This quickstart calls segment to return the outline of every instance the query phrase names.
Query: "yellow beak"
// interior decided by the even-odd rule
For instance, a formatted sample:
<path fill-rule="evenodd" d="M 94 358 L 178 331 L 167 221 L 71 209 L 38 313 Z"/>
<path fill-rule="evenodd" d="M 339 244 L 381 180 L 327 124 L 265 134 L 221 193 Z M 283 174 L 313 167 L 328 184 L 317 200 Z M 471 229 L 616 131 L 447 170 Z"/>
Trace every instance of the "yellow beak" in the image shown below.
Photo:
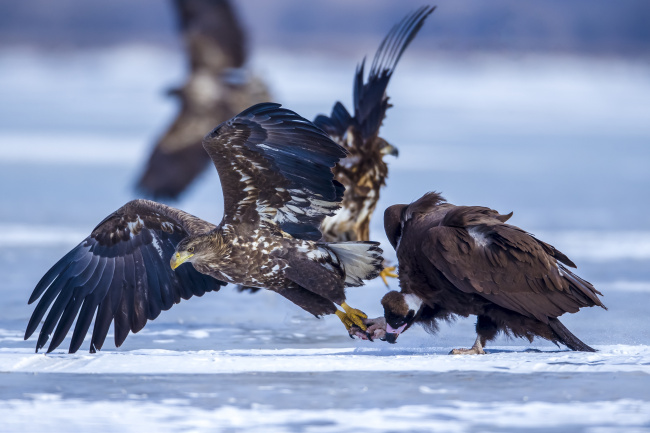
<path fill-rule="evenodd" d="M 174 270 L 183 263 L 185 262 L 194 255 L 186 252 L 181 252 L 183 253 L 176 252 L 172 257 L 170 260 L 170 265 L 173 270 Z"/>

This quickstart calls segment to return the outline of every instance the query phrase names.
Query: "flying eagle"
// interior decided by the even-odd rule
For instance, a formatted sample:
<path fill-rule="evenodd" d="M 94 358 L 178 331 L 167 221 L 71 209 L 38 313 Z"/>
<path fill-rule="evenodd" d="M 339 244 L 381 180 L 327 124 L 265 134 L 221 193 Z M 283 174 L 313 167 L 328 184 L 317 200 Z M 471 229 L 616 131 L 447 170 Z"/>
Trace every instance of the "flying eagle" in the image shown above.
<path fill-rule="evenodd" d="M 87 238 L 55 264 L 38 283 L 29 300 L 30 304 L 40 298 L 27 326 L 25 340 L 31 336 L 49 309 L 40 331 L 36 350 L 42 349 L 54 330 L 48 353 L 60 344 L 78 315 L 69 350 L 73 354 L 80 346 L 95 315 L 95 323 L 90 346 L 91 352 L 101 349 L 110 325 L 114 321 L 115 343 L 119 348 L 130 331 L 138 332 L 146 323 L 181 300 L 218 290 L 227 283 L 266 288 L 278 293 L 315 316 L 336 314 L 348 328 L 354 324 L 362 326 L 363 313 L 345 304 L 345 287 L 364 285 L 362 280 L 375 278 L 381 270 L 381 251 L 376 242 L 324 243 L 318 228 L 323 218 L 334 213 L 340 205 L 345 188 L 333 178 L 332 167 L 346 152 L 312 123 L 278 104 L 266 103 L 253 106 L 216 128 L 205 137 L 203 144 L 219 173 L 224 197 L 224 216 L 218 227 L 175 208 L 147 200 L 133 200 L 103 220 Z M 193 266 L 178 266 L 189 261 Z"/>
<path fill-rule="evenodd" d="M 383 159 L 386 155 L 397 156 L 398 150 L 379 136 L 379 130 L 390 106 L 386 90 L 396 66 L 404 52 L 419 31 L 427 17 L 434 11 L 436 7 L 422 7 L 405 17 L 393 27 L 381 43 L 374 57 L 367 79 L 364 81 L 365 58 L 355 72 L 353 93 L 354 115 L 350 115 L 341 102 L 336 102 L 329 117 L 322 115 L 317 116 L 314 123 L 329 134 L 331 138 L 347 150 L 349 154 L 334 167 L 335 178 L 346 187 L 341 209 L 336 215 L 324 218 L 321 228 L 325 241 L 345 241 L 368 240 L 370 221 L 388 174 L 388 168 Z"/>
<path fill-rule="evenodd" d="M 515 226 L 505 223 L 513 214 L 503 215 L 489 208 L 476 206 L 457 206 L 447 203 L 438 193 L 428 193 L 410 205 L 394 205 L 385 210 L 384 221 L 386 234 L 397 253 L 401 292 L 392 291 L 383 296 L 384 318 L 369 320 L 372 324 L 367 331 L 371 337 L 382 337 L 391 343 L 415 322 L 422 324 L 430 332 L 436 332 L 436 321 L 456 315 L 465 316 L 478 315 L 476 326 L 477 338 L 471 349 L 454 349 L 452 354 L 482 354 L 487 341 L 494 339 L 498 332 L 526 338 L 531 342 L 535 336 L 565 345 L 575 351 L 595 351 L 570 332 L 557 318 L 565 313 L 574 313 L 583 307 L 599 306 L 605 308 L 598 296 L 602 295 L 593 285 L 574 274 L 567 267 L 576 268 L 575 264 L 557 249 Z M 367 339 L 365 332 L 357 335 Z"/>
<path fill-rule="evenodd" d="M 137 186 L 145 194 L 154 198 L 175 199 L 187 188 L 192 181 L 208 167 L 210 160 L 202 145 L 203 136 L 214 127 L 215 123 L 227 120 L 251 105 L 270 100 L 267 89 L 260 79 L 243 69 L 247 59 L 245 33 L 228 0 L 175 0 L 181 30 L 189 56 L 191 73 L 184 86 L 171 92 L 180 98 L 181 109 L 177 117 L 155 146 Z"/>

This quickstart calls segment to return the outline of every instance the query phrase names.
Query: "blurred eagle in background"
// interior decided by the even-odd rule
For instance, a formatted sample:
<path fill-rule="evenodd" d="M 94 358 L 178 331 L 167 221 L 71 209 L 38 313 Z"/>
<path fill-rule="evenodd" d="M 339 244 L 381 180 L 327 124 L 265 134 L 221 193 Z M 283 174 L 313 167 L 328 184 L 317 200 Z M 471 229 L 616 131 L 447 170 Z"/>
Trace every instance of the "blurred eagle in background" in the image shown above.
<path fill-rule="evenodd" d="M 95 315 L 95 323 L 90 344 L 91 353 L 102 348 L 110 326 L 114 322 L 115 345 L 119 347 L 130 332 L 138 332 L 151 320 L 181 300 L 218 290 L 227 283 L 268 288 L 316 316 L 336 314 L 349 330 L 353 324 L 363 329 L 365 314 L 347 305 L 345 288 L 364 285 L 363 281 L 377 277 L 384 262 L 377 242 L 322 242 L 319 228 L 323 218 L 333 214 L 339 208 L 344 188 L 333 176 L 332 168 L 347 152 L 311 122 L 278 104 L 264 103 L 251 107 L 213 130 L 204 138 L 203 147 L 219 173 L 224 199 L 224 217 L 217 226 L 173 207 L 147 200 L 132 200 L 104 219 L 89 236 L 54 265 L 37 284 L 29 300 L 30 304 L 40 298 L 28 323 L 24 339 L 30 338 L 45 316 L 37 342 L 37 350 L 43 347 L 53 333 L 48 352 L 54 350 L 64 339 L 78 314 L 69 349 L 72 354 L 80 347 Z"/>
<path fill-rule="evenodd" d="M 190 75 L 183 87 L 170 91 L 181 100 L 181 109 L 177 117 L 156 144 L 145 167 L 137 186 L 146 196 L 162 199 L 175 199 L 208 167 L 210 160 L 201 143 L 203 138 L 216 124 L 227 120 L 251 105 L 270 100 L 267 88 L 263 82 L 244 69 L 247 60 L 246 37 L 244 30 L 228 0 L 176 0 L 175 4 L 181 31 L 189 57 Z"/>
<path fill-rule="evenodd" d="M 403 53 L 420 30 L 426 19 L 436 8 L 425 6 L 408 15 L 393 27 L 381 43 L 372 62 L 367 79 L 364 83 L 365 58 L 357 68 L 354 80 L 353 96 L 354 116 L 350 114 L 341 102 L 336 102 L 329 117 L 320 114 L 313 122 L 328 133 L 332 139 L 348 151 L 348 156 L 340 161 L 334 169 L 335 177 L 346 188 L 341 209 L 338 213 L 325 219 L 320 227 L 325 241 L 346 241 L 369 240 L 369 231 L 370 221 L 379 199 L 381 187 L 385 185 L 388 174 L 388 167 L 383 158 L 387 155 L 398 156 L 398 150 L 378 135 L 390 104 L 386 91 L 390 79 Z"/>

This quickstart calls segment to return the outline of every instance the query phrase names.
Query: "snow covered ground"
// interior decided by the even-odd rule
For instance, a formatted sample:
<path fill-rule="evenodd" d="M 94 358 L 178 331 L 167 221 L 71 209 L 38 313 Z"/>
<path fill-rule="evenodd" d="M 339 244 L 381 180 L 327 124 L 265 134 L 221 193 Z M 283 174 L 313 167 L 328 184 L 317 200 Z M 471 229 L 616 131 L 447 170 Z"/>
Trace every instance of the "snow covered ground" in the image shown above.
<path fill-rule="evenodd" d="M 231 287 L 177 305 L 115 350 L 109 337 L 102 353 L 89 355 L 87 340 L 76 355 L 66 354 L 67 340 L 52 355 L 34 354 L 35 338 L 25 342 L 22 336 L 32 308 L 25 303 L 38 279 L 64 253 L 86 236 L 101 219 L 137 194 L 131 189 L 151 142 L 174 113 L 175 105 L 163 96 L 163 89 L 180 83 L 184 72 L 179 55 L 142 47 L 125 47 L 98 52 L 46 53 L 0 51 L 0 276 L 0 432 L 28 431 L 139 432 L 145 431 L 374 432 L 392 431 L 452 432 L 491 431 L 650 432 L 650 200 L 650 109 L 650 65 L 632 62 L 541 57 L 514 59 L 483 57 L 469 59 L 429 58 L 408 51 L 388 90 L 394 104 L 383 127 L 384 137 L 401 149 L 378 208 L 414 200 L 428 190 L 440 190 L 453 203 L 488 205 L 502 212 L 514 211 L 513 221 L 565 252 L 579 265 L 579 274 L 600 288 L 609 311 L 590 309 L 562 318 L 569 329 L 600 352 L 589 354 L 568 352 L 543 341 L 497 339 L 486 357 L 448 357 L 451 348 L 470 346 L 474 339 L 472 318 L 442 326 L 436 337 L 412 328 L 393 345 L 350 340 L 336 317 L 317 320 L 273 293 L 237 294 Z M 256 68 L 269 77 L 278 101 L 309 118 L 329 110 L 336 98 L 349 105 L 355 59 L 330 59 L 277 53 L 256 57 Z M 178 205 L 213 222 L 220 219 L 222 206 L 216 173 L 209 171 Z M 349 303 L 373 316 L 381 315 L 379 300 L 386 289 L 376 280 L 363 288 L 349 290 Z M 380 216 L 373 221 L 372 236 L 385 240 Z M 386 257 L 395 257 L 385 241 Z"/>

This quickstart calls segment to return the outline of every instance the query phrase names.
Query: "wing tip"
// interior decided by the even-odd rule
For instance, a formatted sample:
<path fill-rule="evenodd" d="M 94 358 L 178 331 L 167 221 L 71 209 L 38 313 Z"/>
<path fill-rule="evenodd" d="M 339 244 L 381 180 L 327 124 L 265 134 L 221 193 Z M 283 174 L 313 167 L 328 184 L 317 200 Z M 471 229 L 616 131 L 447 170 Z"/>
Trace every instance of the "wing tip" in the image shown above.
<path fill-rule="evenodd" d="M 379 76 L 380 73 L 385 72 L 390 76 L 400 59 L 403 53 L 418 33 L 426 20 L 435 10 L 437 6 L 424 5 L 403 17 L 398 23 L 394 25 L 386 36 L 382 41 L 374 56 L 370 69 L 369 76 Z"/>

